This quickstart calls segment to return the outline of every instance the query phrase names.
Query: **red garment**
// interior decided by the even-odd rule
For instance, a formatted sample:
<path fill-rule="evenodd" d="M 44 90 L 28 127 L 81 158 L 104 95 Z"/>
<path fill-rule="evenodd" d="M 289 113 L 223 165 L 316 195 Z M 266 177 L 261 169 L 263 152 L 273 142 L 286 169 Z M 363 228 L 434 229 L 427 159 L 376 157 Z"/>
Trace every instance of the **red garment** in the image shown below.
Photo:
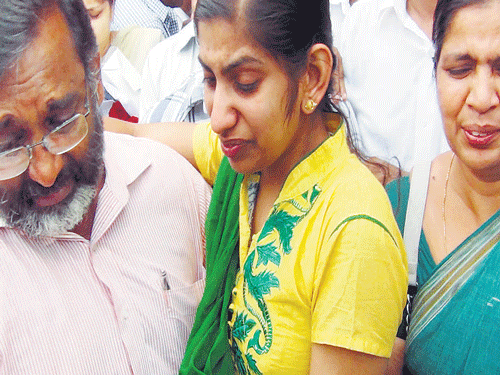
<path fill-rule="evenodd" d="M 138 123 L 138 117 L 134 116 L 130 116 L 119 101 L 114 101 L 112 106 L 109 112 L 109 116 L 113 118 L 115 118 L 126 121 L 136 123 Z"/>

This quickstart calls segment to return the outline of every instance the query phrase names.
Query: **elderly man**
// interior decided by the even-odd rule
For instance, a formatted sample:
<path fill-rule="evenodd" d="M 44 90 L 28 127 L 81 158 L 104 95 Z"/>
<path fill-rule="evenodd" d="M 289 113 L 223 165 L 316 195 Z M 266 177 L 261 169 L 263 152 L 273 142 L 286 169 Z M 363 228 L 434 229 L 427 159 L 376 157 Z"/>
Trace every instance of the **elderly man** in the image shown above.
<path fill-rule="evenodd" d="M 87 14 L 81 0 L 2 0 L 0 6 L 0 196 L 0 374 L 172 374 L 177 373 L 204 284 L 203 249 L 203 226 L 210 190 L 190 165 L 171 150 L 150 141 L 103 133 L 101 120 L 98 115 L 94 61 L 97 51 Z"/>

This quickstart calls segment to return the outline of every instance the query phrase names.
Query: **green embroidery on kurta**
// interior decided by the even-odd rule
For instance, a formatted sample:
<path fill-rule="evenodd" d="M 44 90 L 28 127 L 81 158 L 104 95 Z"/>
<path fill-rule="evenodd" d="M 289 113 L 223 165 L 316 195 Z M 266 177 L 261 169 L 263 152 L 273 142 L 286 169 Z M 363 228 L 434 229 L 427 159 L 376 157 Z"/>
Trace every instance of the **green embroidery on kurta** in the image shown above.
<path fill-rule="evenodd" d="M 233 338 L 241 342 L 248 341 L 246 353 L 242 353 L 233 340 L 233 350 L 238 371 L 242 374 L 261 374 L 253 354 L 261 355 L 270 351 L 273 338 L 273 326 L 265 298 L 272 293 L 272 288 L 280 288 L 280 283 L 275 273 L 281 263 L 282 257 L 292 252 L 291 242 L 294 230 L 297 225 L 311 210 L 321 190 L 316 184 L 310 190 L 295 198 L 283 201 L 275 205 L 259 236 L 255 250 L 248 255 L 243 267 L 243 299 L 249 314 L 243 313 L 238 314 L 233 325 Z"/>
<path fill-rule="evenodd" d="M 337 226 L 333 231 L 330 236 L 330 237 L 344 224 L 354 220 L 363 219 L 368 220 L 379 226 L 387 233 L 388 233 L 395 245 L 397 246 L 397 243 L 395 239 L 389 230 L 383 223 L 376 219 L 368 215 L 363 214 L 359 214 L 357 215 L 353 215 L 345 219 L 340 223 Z"/>

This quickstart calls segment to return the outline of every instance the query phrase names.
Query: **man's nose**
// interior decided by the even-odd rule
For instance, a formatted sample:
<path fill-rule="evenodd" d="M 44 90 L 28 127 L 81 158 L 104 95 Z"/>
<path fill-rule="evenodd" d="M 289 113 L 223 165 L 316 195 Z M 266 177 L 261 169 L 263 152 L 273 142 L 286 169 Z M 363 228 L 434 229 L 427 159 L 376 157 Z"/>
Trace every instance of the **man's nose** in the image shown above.
<path fill-rule="evenodd" d="M 43 145 L 37 145 L 32 150 L 32 158 L 28 170 L 30 179 L 45 187 L 49 187 L 53 185 L 64 165 L 63 155 L 55 155 L 46 150 Z"/>

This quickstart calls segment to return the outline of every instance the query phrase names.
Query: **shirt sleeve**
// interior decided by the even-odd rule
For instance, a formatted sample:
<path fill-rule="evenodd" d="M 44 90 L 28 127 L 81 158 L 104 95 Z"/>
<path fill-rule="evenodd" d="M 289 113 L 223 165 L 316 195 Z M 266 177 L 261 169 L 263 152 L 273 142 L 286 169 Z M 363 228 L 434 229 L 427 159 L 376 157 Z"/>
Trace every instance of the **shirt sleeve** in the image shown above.
<path fill-rule="evenodd" d="M 212 131 L 209 123 L 199 123 L 195 128 L 193 136 L 193 147 L 194 155 L 197 167 L 201 174 L 208 183 L 213 186 L 220 164 L 224 155 L 223 154 L 220 145 L 219 137 Z"/>
<path fill-rule="evenodd" d="M 407 281 L 407 266 L 401 237 L 398 233 L 394 235 L 389 231 L 398 232 L 395 225 L 385 225 L 373 218 L 366 216 L 346 221 L 330 236 L 318 257 L 313 295 L 312 316 L 312 342 L 341 347 L 383 357 L 390 357 L 395 337 L 401 318 L 406 299 Z"/>

